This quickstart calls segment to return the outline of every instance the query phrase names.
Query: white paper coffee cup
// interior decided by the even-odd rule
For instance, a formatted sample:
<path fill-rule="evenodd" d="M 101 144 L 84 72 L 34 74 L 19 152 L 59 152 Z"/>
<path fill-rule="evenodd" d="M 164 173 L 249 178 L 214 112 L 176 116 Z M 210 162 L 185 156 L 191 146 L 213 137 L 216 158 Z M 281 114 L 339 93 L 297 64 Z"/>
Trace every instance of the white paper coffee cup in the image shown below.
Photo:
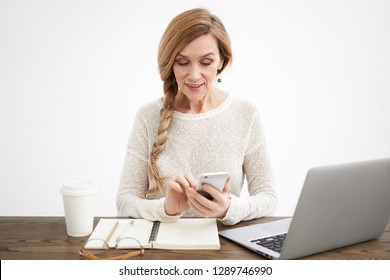
<path fill-rule="evenodd" d="M 90 235 L 93 229 L 94 213 L 94 197 L 97 191 L 95 185 L 90 181 L 70 181 L 63 184 L 61 191 L 63 198 L 63 202 L 64 206 L 67 234 L 70 236 L 78 237 Z"/>

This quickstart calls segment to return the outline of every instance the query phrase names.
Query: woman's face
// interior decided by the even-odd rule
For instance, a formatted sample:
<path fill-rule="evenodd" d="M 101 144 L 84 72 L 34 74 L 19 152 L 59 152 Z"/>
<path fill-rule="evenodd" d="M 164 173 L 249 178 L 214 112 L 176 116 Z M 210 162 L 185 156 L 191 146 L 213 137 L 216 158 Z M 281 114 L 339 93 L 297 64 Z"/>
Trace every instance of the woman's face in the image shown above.
<path fill-rule="evenodd" d="M 187 97 L 192 102 L 203 100 L 213 89 L 217 73 L 217 70 L 221 69 L 223 62 L 220 57 L 216 38 L 212 34 L 207 34 L 196 39 L 187 45 L 177 56 L 173 67 L 174 75 L 179 87 L 179 91 Z"/>

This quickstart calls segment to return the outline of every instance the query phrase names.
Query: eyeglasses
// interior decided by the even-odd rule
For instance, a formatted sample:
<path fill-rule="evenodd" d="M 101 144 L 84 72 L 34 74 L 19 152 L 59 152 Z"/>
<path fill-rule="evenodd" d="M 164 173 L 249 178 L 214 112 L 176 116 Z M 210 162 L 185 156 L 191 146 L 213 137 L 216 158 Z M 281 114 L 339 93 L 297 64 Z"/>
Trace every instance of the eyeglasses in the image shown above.
<path fill-rule="evenodd" d="M 84 248 L 80 249 L 79 253 L 82 258 L 86 260 L 124 260 L 129 259 L 136 256 L 143 255 L 144 253 L 144 248 L 138 240 L 134 238 L 130 237 L 124 237 L 118 241 L 114 249 L 118 249 L 119 247 L 118 246 L 120 242 L 126 239 L 130 239 L 135 241 L 138 243 L 139 247 L 137 250 L 124 254 L 118 256 L 106 258 L 100 258 L 84 247 Z M 106 249 L 111 249 L 105 239 L 95 238 L 88 241 L 96 240 L 99 240 L 103 242 L 103 248 Z"/>

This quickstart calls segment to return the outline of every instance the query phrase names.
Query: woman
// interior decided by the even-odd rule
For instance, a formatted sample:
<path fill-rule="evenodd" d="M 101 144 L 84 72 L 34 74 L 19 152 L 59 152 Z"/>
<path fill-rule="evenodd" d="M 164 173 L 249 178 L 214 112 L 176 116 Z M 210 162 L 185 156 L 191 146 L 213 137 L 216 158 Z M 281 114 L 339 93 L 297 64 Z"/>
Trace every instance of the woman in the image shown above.
<path fill-rule="evenodd" d="M 167 222 L 174 221 L 183 216 L 216 217 L 224 223 L 232 225 L 244 220 L 262 217 L 273 212 L 276 206 L 276 197 L 269 158 L 262 128 L 256 108 L 248 102 L 238 99 L 214 86 L 217 78 L 232 61 L 232 53 L 229 37 L 221 21 L 205 9 L 193 9 L 178 15 L 171 21 L 161 39 L 158 55 L 158 61 L 161 78 L 164 84 L 164 97 L 145 105 L 138 111 L 130 138 L 117 196 L 117 206 L 119 215 Z M 196 191 L 197 179 L 202 173 L 224 171 L 229 173 L 230 177 L 222 193 L 205 184 L 203 189 L 210 194 L 213 199 L 208 199 Z M 246 176 L 249 197 L 239 198 Z"/>

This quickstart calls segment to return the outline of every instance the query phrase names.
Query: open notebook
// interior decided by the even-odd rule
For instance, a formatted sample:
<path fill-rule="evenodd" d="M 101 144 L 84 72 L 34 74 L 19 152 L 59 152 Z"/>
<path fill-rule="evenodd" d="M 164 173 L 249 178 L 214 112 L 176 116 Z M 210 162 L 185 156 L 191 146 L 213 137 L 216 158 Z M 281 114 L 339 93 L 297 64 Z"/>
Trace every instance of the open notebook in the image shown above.
<path fill-rule="evenodd" d="M 85 246 L 86 249 L 108 249 L 105 245 L 104 239 L 110 248 L 123 249 L 138 248 L 140 243 L 144 248 L 165 249 L 181 249 L 185 250 L 192 249 L 199 249 L 216 250 L 220 248 L 220 245 L 217 226 L 215 219 L 197 218 L 183 218 L 171 223 L 163 223 L 156 221 L 155 222 L 142 219 L 115 219 L 101 218 L 87 242 Z"/>

